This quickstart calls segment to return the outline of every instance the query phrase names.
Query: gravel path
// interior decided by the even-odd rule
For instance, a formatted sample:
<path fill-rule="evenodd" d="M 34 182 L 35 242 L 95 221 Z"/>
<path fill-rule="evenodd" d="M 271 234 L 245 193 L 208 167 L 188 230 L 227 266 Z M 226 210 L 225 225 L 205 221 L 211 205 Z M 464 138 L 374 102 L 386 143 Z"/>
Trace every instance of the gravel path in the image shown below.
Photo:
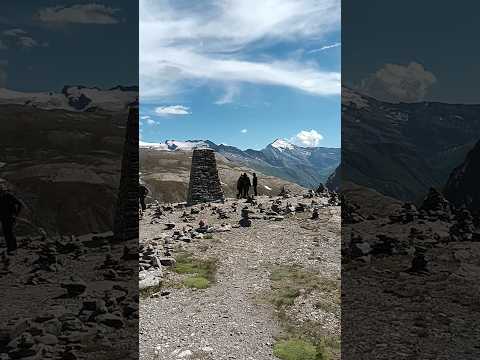
<path fill-rule="evenodd" d="M 216 281 L 211 287 L 201 290 L 182 288 L 162 289 L 170 295 L 143 299 L 140 303 L 140 353 L 142 359 L 250 359 L 261 360 L 276 359 L 272 353 L 275 335 L 280 330 L 275 319 L 274 309 L 264 299 L 270 289 L 270 270 L 273 265 L 298 265 L 320 273 L 324 276 L 336 279 L 340 277 L 340 207 L 325 207 L 320 210 L 320 219 L 310 220 L 310 213 L 291 214 L 281 221 L 254 219 L 251 228 L 234 228 L 229 232 L 213 233 L 213 239 L 195 239 L 189 244 L 181 244 L 184 248 L 198 257 L 216 258 L 218 262 Z M 184 209 L 162 216 L 160 224 L 151 224 L 152 213 L 148 211 L 141 222 L 141 242 L 173 232 L 165 231 L 163 224 L 170 222 L 182 227 L 181 215 Z M 191 224 L 195 226 L 200 219 L 205 219 L 210 226 L 222 223 L 237 224 L 240 217 L 240 209 L 246 204 L 239 204 L 236 213 L 229 213 L 230 219 L 218 220 L 209 207 L 205 207 Z M 339 320 L 324 325 L 335 333 L 339 332 Z M 305 201 L 302 197 L 281 200 L 284 204 Z M 228 200 L 222 207 L 231 211 L 233 200 Z M 273 200 L 262 196 L 258 201 L 268 205 Z"/>

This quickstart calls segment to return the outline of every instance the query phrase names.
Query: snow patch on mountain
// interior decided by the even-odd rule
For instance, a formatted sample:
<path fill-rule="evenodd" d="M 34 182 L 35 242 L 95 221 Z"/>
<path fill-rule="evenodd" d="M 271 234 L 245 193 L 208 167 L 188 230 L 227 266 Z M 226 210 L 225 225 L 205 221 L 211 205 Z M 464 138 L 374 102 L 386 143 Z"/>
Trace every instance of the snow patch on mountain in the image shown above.
<path fill-rule="evenodd" d="M 167 144 L 161 143 L 152 143 L 141 141 L 139 141 L 139 147 L 141 148 L 145 148 L 159 150 L 169 150 Z"/>
<path fill-rule="evenodd" d="M 292 150 L 296 147 L 295 146 L 287 141 L 287 140 L 278 138 L 280 139 L 277 139 L 270 145 L 274 148 L 279 150 L 280 151 L 288 150 Z"/>
<path fill-rule="evenodd" d="M 107 90 L 102 90 L 98 88 L 90 88 L 82 86 L 65 86 L 60 93 L 52 92 L 22 92 L 4 88 L 0 88 L 0 105 L 21 105 L 30 106 L 46 110 L 52 110 L 56 109 L 79 112 L 94 108 L 97 108 L 109 111 L 121 111 L 127 109 L 129 104 L 134 103 L 138 98 L 138 90 L 132 87 L 117 87 Z"/>
<path fill-rule="evenodd" d="M 184 141 L 168 140 L 165 142 L 169 150 L 192 150 L 196 148 L 208 148 L 209 146 L 210 145 L 206 142 L 201 140 Z"/>

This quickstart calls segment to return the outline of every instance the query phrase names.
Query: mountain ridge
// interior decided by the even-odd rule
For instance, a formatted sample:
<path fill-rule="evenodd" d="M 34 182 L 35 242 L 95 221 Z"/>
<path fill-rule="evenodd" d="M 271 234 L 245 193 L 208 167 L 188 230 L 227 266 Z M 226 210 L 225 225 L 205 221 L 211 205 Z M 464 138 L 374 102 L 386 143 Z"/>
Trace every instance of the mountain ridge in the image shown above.
<path fill-rule="evenodd" d="M 374 189 L 383 194 L 404 201 L 419 202 L 430 187 L 442 188 L 452 170 L 462 162 L 480 136 L 480 104 L 451 104 L 435 102 L 401 103 L 384 102 L 342 86 L 342 181 L 349 181 Z"/>
<path fill-rule="evenodd" d="M 282 138 L 278 138 L 261 150 L 248 149 L 242 150 L 230 145 L 218 145 L 211 141 L 207 140 L 189 140 L 183 141 L 167 140 L 163 143 L 152 143 L 140 142 L 140 148 L 163 151 L 191 151 L 195 148 L 207 147 L 212 149 L 222 155 L 230 161 L 247 166 L 255 171 L 287 180 L 298 184 L 304 187 L 316 189 L 320 182 L 325 182 L 330 174 L 333 172 L 340 162 L 340 148 L 314 147 L 301 147 L 293 144 Z"/>
<path fill-rule="evenodd" d="M 107 89 L 102 89 L 95 86 L 91 87 L 80 85 L 66 85 L 58 92 L 49 91 L 37 92 L 23 92 L 4 88 L 0 88 L 0 105 L 20 105 L 27 106 L 44 110 L 64 110 L 72 112 L 77 112 L 94 111 L 98 109 L 114 112 L 123 111 L 127 109 L 129 105 L 138 100 L 138 86 L 124 86 L 120 85 Z"/>

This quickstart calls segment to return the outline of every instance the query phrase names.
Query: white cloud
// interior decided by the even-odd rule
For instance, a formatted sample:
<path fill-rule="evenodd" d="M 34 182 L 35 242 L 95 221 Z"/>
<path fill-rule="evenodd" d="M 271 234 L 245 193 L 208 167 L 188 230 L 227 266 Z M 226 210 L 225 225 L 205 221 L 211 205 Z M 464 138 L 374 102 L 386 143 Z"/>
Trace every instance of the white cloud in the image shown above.
<path fill-rule="evenodd" d="M 220 105 L 228 104 L 233 102 L 234 98 L 234 97 L 238 95 L 240 91 L 238 86 L 232 85 L 228 85 L 225 92 L 216 102 L 215 100 L 215 104 Z"/>
<path fill-rule="evenodd" d="M 424 68 L 424 66 L 415 62 L 412 62 L 407 65 L 387 64 L 372 75 L 362 81 L 359 90 L 371 96 L 380 100 L 392 102 L 415 102 L 423 100 L 429 89 L 432 85 L 436 83 L 436 78 L 434 74 Z"/>
<path fill-rule="evenodd" d="M 175 80 L 201 79 L 222 82 L 226 81 L 285 86 L 316 95 L 331 95 L 340 94 L 340 73 L 334 72 L 323 72 L 315 67 L 291 61 L 255 62 L 233 59 L 213 58 L 188 49 L 176 49 L 165 47 L 158 53 L 153 52 L 142 57 L 140 68 L 140 87 L 148 89 L 148 83 L 161 83 L 166 77 L 170 77 L 170 81 Z M 158 92 L 154 89 L 145 91 L 142 95 L 146 97 L 153 97 L 163 94 Z M 172 68 L 178 70 L 173 74 L 168 70 Z M 158 61 L 158 56 L 163 59 Z"/>
<path fill-rule="evenodd" d="M 15 37 L 27 34 L 27 33 L 25 30 L 17 28 L 13 29 L 11 29 L 3 31 L 2 34 L 6 36 L 13 36 Z"/>
<path fill-rule="evenodd" d="M 341 46 L 341 43 L 339 42 L 329 45 L 323 46 L 321 48 L 317 49 L 310 50 L 309 53 L 313 53 L 325 51 L 325 50 L 338 47 Z"/>
<path fill-rule="evenodd" d="M 166 106 L 158 107 L 155 109 L 155 113 L 161 116 L 168 116 L 172 115 L 174 116 L 183 115 L 187 115 L 191 114 L 189 107 L 184 106 L 180 105 L 174 105 L 172 106 Z"/>
<path fill-rule="evenodd" d="M 242 129 L 240 132 L 245 134 L 246 133 L 249 131 L 246 129 Z"/>
<path fill-rule="evenodd" d="M 300 146 L 309 147 L 314 147 L 318 146 L 323 137 L 321 134 L 316 131 L 312 129 L 312 130 L 308 131 L 304 130 L 300 131 L 297 135 L 288 140 L 292 143 Z"/>
<path fill-rule="evenodd" d="M 253 46 L 257 50 L 266 44 L 281 42 L 295 44 L 303 40 L 320 39 L 333 30 L 338 29 L 340 22 L 340 0 L 221 0 L 207 0 L 199 5 L 186 6 L 167 0 L 155 2 L 146 0 L 140 0 L 140 79 L 141 95 L 144 100 L 153 100 L 175 95 L 195 86 L 209 84 L 225 86 L 226 92 L 215 102 L 220 105 L 232 102 L 237 94 L 240 85 L 247 83 L 283 86 L 320 96 L 340 94 L 340 73 L 322 70 L 317 64 L 304 62 L 294 58 L 254 57 L 246 55 L 246 51 Z"/>
<path fill-rule="evenodd" d="M 27 31 L 19 28 L 4 30 L 2 34 L 4 41 L 0 40 L 0 43 L 4 45 L 0 47 L 5 49 L 13 47 L 14 48 L 30 48 L 42 46 L 49 46 L 45 43 L 40 44 L 39 42 L 29 35 Z"/>
<path fill-rule="evenodd" d="M 147 124 L 152 125 L 156 124 L 156 122 L 152 119 L 150 118 L 146 120 Z"/>
<path fill-rule="evenodd" d="M 88 4 L 77 4 L 69 6 L 59 6 L 49 7 L 39 10 L 37 16 L 40 21 L 50 23 L 65 24 L 69 23 L 84 24 L 115 24 L 120 21 L 115 16 L 119 9 L 114 8 L 100 4 L 90 3 Z"/>

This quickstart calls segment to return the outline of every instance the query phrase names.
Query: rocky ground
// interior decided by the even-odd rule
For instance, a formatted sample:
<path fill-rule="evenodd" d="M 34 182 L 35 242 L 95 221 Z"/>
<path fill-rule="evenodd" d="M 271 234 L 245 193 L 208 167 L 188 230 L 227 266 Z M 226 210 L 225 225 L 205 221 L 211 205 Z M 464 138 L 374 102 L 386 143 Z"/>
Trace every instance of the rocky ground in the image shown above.
<path fill-rule="evenodd" d="M 431 189 L 420 208 L 408 203 L 403 204 L 393 203 L 385 196 L 382 203 L 377 193 L 377 209 L 379 204 L 390 211 L 372 211 L 372 206 L 367 209 L 357 192 L 356 202 L 342 201 L 342 265 L 342 359 L 478 359 L 480 355 L 480 281 L 480 236 L 479 219 L 464 209 L 455 209 L 438 191 Z M 365 199 L 372 198 L 372 194 L 367 194 Z"/>
<path fill-rule="evenodd" d="M 44 237 L 27 237 L 19 239 L 19 249 L 17 255 L 13 257 L 1 256 L 0 267 L 0 290 L 3 304 L 0 308 L 0 359 L 135 359 L 138 353 L 137 333 L 138 329 L 138 289 L 136 285 L 138 256 L 136 239 L 128 243 L 117 244 L 113 243 L 111 233 L 64 238 L 48 239 Z"/>
<path fill-rule="evenodd" d="M 152 205 L 141 218 L 140 262 L 140 358 L 145 359 L 267 359 L 286 358 L 288 352 L 305 351 L 311 356 L 339 357 L 340 316 L 339 299 L 340 259 L 340 209 L 337 196 L 325 192 L 320 194 L 311 193 L 302 195 L 284 194 L 275 197 L 261 196 L 252 201 L 228 199 L 223 204 L 213 203 L 186 207 L 184 203 Z"/>

